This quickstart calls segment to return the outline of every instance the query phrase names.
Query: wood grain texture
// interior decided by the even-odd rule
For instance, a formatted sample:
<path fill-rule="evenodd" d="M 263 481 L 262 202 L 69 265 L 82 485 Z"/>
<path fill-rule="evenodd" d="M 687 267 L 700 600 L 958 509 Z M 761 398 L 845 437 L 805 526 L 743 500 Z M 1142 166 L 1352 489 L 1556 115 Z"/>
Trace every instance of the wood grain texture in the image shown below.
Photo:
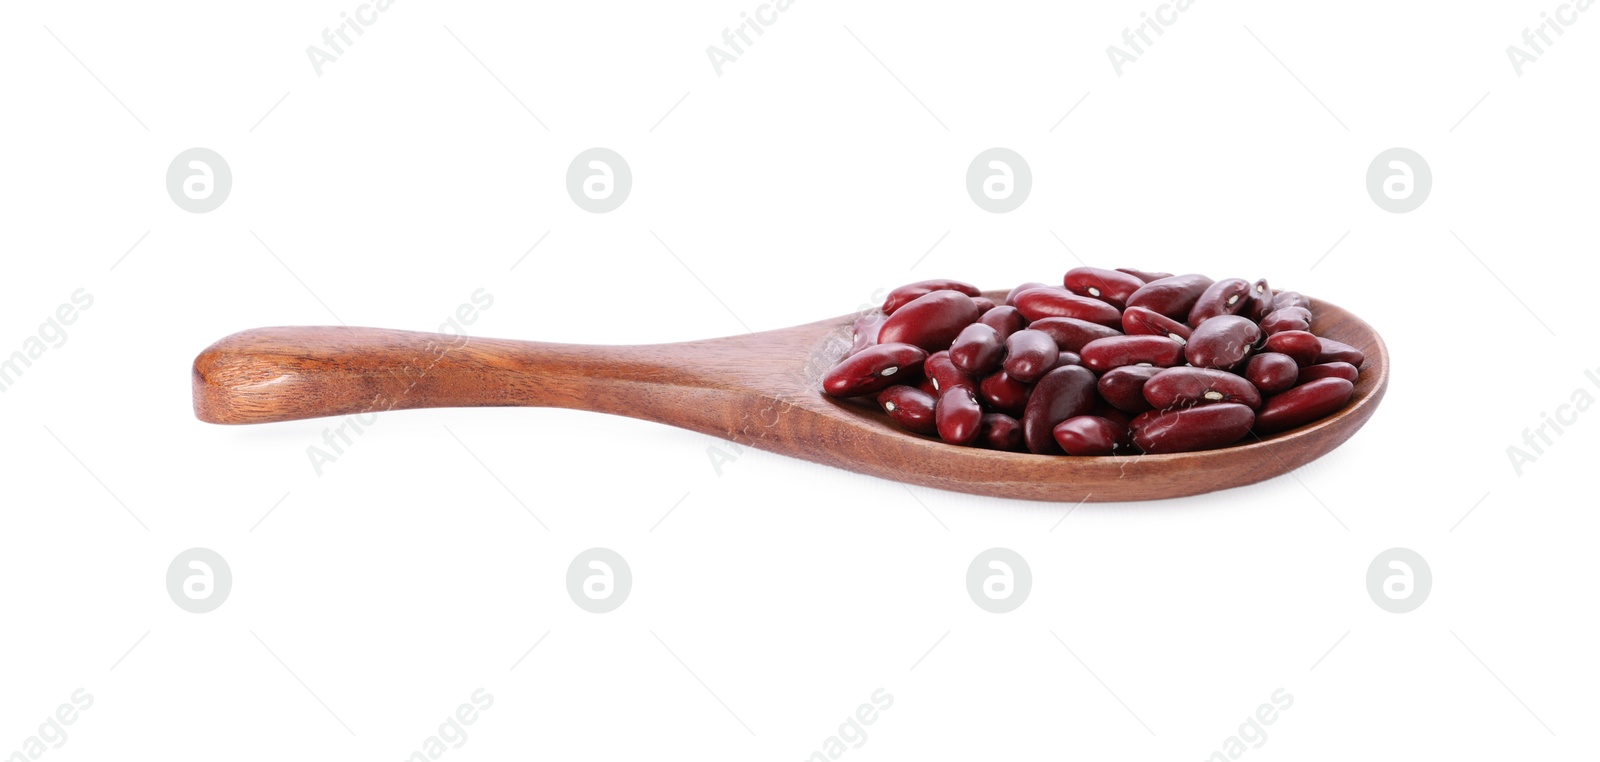
<path fill-rule="evenodd" d="M 261 328 L 230 335 L 203 351 L 192 366 L 196 417 L 212 423 L 248 424 L 428 407 L 524 406 L 580 409 L 670 424 L 786 455 L 903 482 L 983 495 L 1046 501 L 1127 501 L 1178 497 L 1250 484 L 1296 469 L 1345 442 L 1374 413 L 1388 386 L 1389 356 L 1380 336 L 1361 319 L 1334 305 L 1314 299 L 1313 332 L 1360 348 L 1367 358 L 1351 401 L 1335 415 L 1291 431 L 1219 450 L 1165 455 L 1089 457 L 1045 456 L 959 447 L 903 431 L 867 401 L 837 401 L 820 393 L 820 378 L 848 350 L 854 314 L 797 327 L 718 339 L 659 345 L 599 346 L 472 338 L 368 328 L 320 327 Z M 1002 304 L 1005 290 L 984 293 Z"/>

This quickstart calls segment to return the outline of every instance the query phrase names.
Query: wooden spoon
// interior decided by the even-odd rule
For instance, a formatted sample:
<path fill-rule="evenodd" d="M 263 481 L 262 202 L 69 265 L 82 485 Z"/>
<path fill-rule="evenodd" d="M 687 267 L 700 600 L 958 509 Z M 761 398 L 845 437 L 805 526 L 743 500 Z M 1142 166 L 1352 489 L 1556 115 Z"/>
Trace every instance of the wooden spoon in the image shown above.
<path fill-rule="evenodd" d="M 669 424 L 786 455 L 903 482 L 989 496 L 1050 501 L 1131 501 L 1185 496 L 1255 483 L 1300 467 L 1346 441 L 1375 412 L 1388 384 L 1389 357 L 1380 336 L 1362 320 L 1335 305 L 1313 299 L 1313 333 L 1357 347 L 1367 359 L 1351 401 L 1336 414 L 1298 429 L 1222 449 L 1181 454 L 1092 457 L 1048 456 L 960 447 L 903 431 L 868 402 L 835 400 L 820 393 L 820 379 L 849 349 L 854 314 L 796 327 L 710 340 L 658 345 L 592 346 L 476 338 L 369 328 L 319 327 L 260 328 L 233 334 L 208 347 L 193 361 L 194 412 L 203 421 L 226 424 L 260 423 L 427 407 L 525 406 L 582 409 Z M 1005 290 L 984 294 L 1003 304 Z"/>

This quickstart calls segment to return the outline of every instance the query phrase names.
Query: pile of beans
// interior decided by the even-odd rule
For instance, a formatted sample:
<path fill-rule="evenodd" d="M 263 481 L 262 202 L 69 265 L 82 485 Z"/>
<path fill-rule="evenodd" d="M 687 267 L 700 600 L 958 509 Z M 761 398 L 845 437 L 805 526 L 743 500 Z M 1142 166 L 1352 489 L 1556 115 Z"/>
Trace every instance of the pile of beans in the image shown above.
<path fill-rule="evenodd" d="M 1265 280 L 1213 279 L 1203 276 L 1080 267 L 1066 273 L 1061 287 L 1029 282 L 1013 289 L 999 306 L 970 284 L 950 280 L 928 280 L 899 287 L 889 294 L 881 310 L 857 319 L 851 350 L 823 379 L 823 391 L 835 397 L 874 397 L 886 414 L 902 428 L 954 444 L 1042 454 L 1095 455 L 1184 452 L 1230 446 L 1254 432 L 1258 437 L 1285 431 L 1332 414 L 1350 400 L 1365 357 L 1355 348 L 1311 333 L 1311 301 L 1294 291 L 1274 293 Z"/>

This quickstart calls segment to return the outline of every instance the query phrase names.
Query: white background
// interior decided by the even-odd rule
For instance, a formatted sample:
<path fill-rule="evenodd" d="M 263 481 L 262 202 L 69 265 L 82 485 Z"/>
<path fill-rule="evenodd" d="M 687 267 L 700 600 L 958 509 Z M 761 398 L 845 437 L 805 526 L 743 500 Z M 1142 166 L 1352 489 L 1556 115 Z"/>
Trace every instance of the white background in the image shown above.
<path fill-rule="evenodd" d="M 987 7 L 796 2 L 718 77 L 704 51 L 759 3 L 394 4 L 318 77 L 305 55 L 350 3 L 9 5 L 3 16 L 0 354 L 15 351 L 79 287 L 95 301 L 0 399 L 5 500 L 0 516 L 0 754 L 12 754 L 80 686 L 95 698 L 45 759 L 406 759 L 479 687 L 496 699 L 447 757 L 806 759 L 879 687 L 895 697 L 847 759 L 1207 758 L 1279 687 L 1295 698 L 1246 759 L 1571 758 L 1595 745 L 1594 463 L 1600 413 L 1586 412 L 1518 475 L 1505 451 L 1581 388 L 1600 398 L 1582 371 L 1600 367 L 1594 336 L 1597 10 L 1585 14 L 1519 77 L 1504 52 L 1556 5 L 1195 3 L 1118 77 L 1105 53 L 1156 1 Z M 251 326 L 335 323 L 433 330 L 479 287 L 494 296 L 474 335 L 595 343 L 665 342 L 776 328 L 849 312 L 907 280 L 951 276 L 992 288 L 1053 279 L 1079 260 L 1093 264 L 1260 278 L 1347 306 L 1381 331 L 1393 354 L 1393 384 L 1380 410 L 1347 445 L 1292 475 L 1242 489 L 1155 503 L 1070 506 L 985 499 L 903 486 L 752 450 L 713 469 L 714 438 L 621 418 L 534 408 L 387 413 L 318 477 L 306 457 L 329 421 L 228 428 L 198 423 L 190 412 L 189 361 L 212 340 Z M 633 568 L 633 594 L 615 613 L 587 614 L 566 597 L 566 565 L 595 545 L 617 550 Z M 565 193 L 566 164 L 591 145 L 619 151 L 635 175 L 631 196 L 611 214 L 582 212 Z M 967 563 L 994 545 L 1017 550 L 1032 566 L 1032 597 L 1009 615 L 982 612 L 965 593 Z M 1033 194 L 1011 214 L 982 212 L 965 193 L 966 164 L 993 145 L 1017 150 L 1033 169 Z M 1417 150 L 1433 168 L 1432 195 L 1408 215 L 1380 211 L 1363 186 L 1372 157 L 1395 145 Z M 198 545 L 227 558 L 235 587 L 216 612 L 188 614 L 168 599 L 163 575 L 177 553 Z M 1365 591 L 1366 566 L 1389 547 L 1416 549 L 1433 569 L 1432 595 L 1409 615 L 1380 611 Z M 172 157 L 196 145 L 218 151 L 233 169 L 232 195 L 206 215 L 179 210 L 163 186 Z"/>

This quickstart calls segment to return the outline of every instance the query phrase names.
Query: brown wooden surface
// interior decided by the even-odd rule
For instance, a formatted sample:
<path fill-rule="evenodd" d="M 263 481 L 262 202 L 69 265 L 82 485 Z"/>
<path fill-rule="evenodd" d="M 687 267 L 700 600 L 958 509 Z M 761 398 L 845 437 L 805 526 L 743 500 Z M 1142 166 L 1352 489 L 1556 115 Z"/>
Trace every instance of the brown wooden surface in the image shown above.
<path fill-rule="evenodd" d="M 1382 340 L 1370 326 L 1339 307 L 1314 299 L 1313 332 L 1362 349 L 1367 358 L 1352 400 L 1336 415 L 1295 430 L 1219 450 L 1182 454 L 1102 457 L 1043 456 L 954 446 L 902 431 L 869 404 L 832 400 L 819 392 L 820 378 L 847 350 L 853 315 L 756 334 L 664 345 L 592 346 L 471 338 L 370 328 L 293 327 L 253 329 L 226 337 L 199 354 L 192 369 L 196 417 L 212 423 L 245 424 L 425 407 L 527 406 L 581 409 L 665 423 L 811 461 L 914 484 L 998 497 L 1070 502 L 1146 500 L 1190 495 L 1254 483 L 1299 467 L 1343 443 L 1374 413 L 1388 385 L 1389 358 Z M 1006 291 L 985 292 L 1001 304 Z"/>

